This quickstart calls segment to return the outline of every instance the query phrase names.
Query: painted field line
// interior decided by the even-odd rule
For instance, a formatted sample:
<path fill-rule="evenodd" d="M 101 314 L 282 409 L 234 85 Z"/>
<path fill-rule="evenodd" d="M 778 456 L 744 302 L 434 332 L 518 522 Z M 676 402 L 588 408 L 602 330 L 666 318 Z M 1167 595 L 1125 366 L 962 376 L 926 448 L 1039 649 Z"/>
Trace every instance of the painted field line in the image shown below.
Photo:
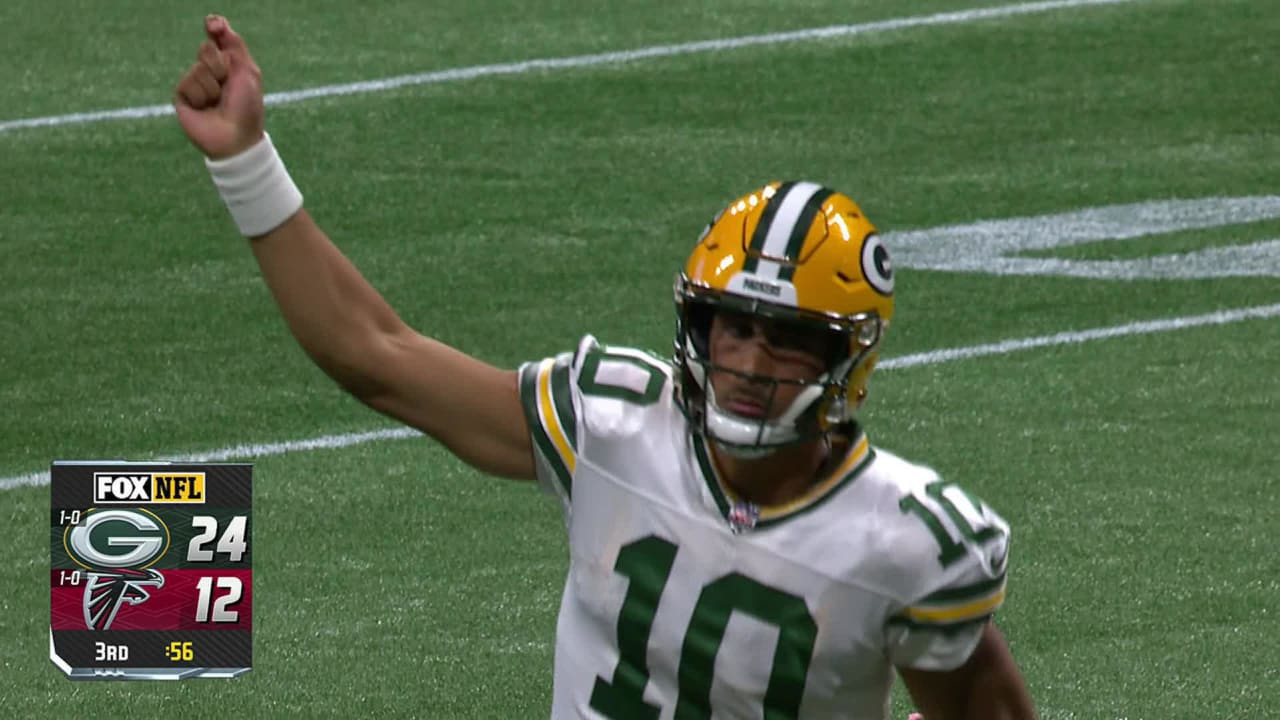
<path fill-rule="evenodd" d="M 1064 345 L 1071 345 L 1124 336 L 1159 333 L 1212 325 L 1222 325 L 1254 319 L 1280 317 L 1280 303 L 1197 315 L 1129 323 L 1121 325 L 1011 340 L 988 344 L 938 350 L 886 359 L 878 365 L 879 369 L 887 370 L 937 364 L 992 355 L 1003 355 L 1031 349 Z M 156 459 L 188 462 L 208 461 L 215 462 L 236 459 L 253 459 L 303 451 L 341 448 L 384 440 L 420 437 L 423 433 L 409 428 L 393 428 L 366 432 L 324 436 L 300 440 L 263 444 L 248 444 L 222 448 L 205 452 L 160 457 Z M 43 486 L 49 483 L 49 472 L 41 471 L 16 476 L 0 478 L 0 491 L 26 486 Z"/>
<path fill-rule="evenodd" d="M 782 32 L 682 43 L 567 57 L 534 59 L 508 63 L 480 65 L 291 91 L 266 94 L 267 105 L 278 105 L 322 98 L 382 92 L 411 86 L 462 81 L 484 77 L 576 69 L 600 65 L 625 63 L 684 55 L 729 51 L 748 47 L 807 42 L 913 28 L 961 24 L 985 20 L 1091 6 L 1127 4 L 1140 0 L 1048 0 L 1048 1 L 956 11 L 923 16 L 911 16 L 857 24 L 838 25 Z M 169 116 L 174 113 L 171 105 L 165 104 L 41 117 L 0 121 L 0 133 L 16 130 Z"/>
<path fill-rule="evenodd" d="M 423 436 L 420 431 L 406 427 L 324 436 L 308 439 L 262 444 L 246 444 L 220 448 L 206 452 L 156 457 L 157 461 L 192 462 L 218 462 L 236 459 L 251 459 L 304 451 L 341 448 L 385 440 Z M 0 492 L 23 486 L 43 486 L 49 483 L 49 471 L 42 471 L 12 477 L 0 478 Z"/>
<path fill-rule="evenodd" d="M 1051 335 L 1009 340 L 988 344 L 930 351 L 888 359 L 878 364 L 877 369 L 899 369 L 991 355 L 1001 355 L 1034 348 L 1075 344 L 1116 337 L 1166 332 L 1208 325 L 1221 325 L 1247 320 L 1280 316 L 1280 304 L 1275 304 L 1215 312 L 1202 315 L 1135 322 L 1122 325 L 1059 333 Z"/>

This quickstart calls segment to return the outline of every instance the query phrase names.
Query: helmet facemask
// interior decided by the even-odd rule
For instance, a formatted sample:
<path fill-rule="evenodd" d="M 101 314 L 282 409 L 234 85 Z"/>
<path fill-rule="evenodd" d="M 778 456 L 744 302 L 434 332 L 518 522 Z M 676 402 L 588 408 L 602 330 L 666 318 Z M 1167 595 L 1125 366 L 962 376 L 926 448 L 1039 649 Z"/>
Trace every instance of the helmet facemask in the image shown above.
<path fill-rule="evenodd" d="M 865 382 L 866 375 L 876 356 L 883 324 L 874 312 L 848 316 L 821 314 L 727 293 L 693 283 L 682 273 L 676 278 L 675 297 L 677 320 L 675 351 L 677 401 L 689 420 L 710 440 L 734 456 L 746 459 L 761 458 L 784 447 L 820 438 L 849 425 L 865 391 L 863 387 L 850 387 L 851 377 Z M 721 312 L 735 313 L 776 323 L 807 334 L 824 337 L 820 342 L 824 370 L 815 380 L 790 380 L 742 372 L 712 363 L 710 341 L 713 316 Z M 731 412 L 718 403 L 711 378 L 713 373 L 736 375 L 763 389 L 764 417 L 751 417 Z M 799 387 L 795 397 L 779 414 L 775 407 L 779 389 L 785 386 Z"/>

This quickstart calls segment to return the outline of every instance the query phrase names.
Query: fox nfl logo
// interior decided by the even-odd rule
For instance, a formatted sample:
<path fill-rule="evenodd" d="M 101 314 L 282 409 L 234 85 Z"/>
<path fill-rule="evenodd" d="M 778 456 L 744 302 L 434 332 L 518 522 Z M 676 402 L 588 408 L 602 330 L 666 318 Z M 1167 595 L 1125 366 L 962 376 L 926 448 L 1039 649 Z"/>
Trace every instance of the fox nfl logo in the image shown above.
<path fill-rule="evenodd" d="M 106 504 L 134 504 L 157 503 L 203 504 L 205 500 L 205 472 L 141 473 L 107 473 L 99 472 L 94 474 L 93 490 L 95 503 Z"/>

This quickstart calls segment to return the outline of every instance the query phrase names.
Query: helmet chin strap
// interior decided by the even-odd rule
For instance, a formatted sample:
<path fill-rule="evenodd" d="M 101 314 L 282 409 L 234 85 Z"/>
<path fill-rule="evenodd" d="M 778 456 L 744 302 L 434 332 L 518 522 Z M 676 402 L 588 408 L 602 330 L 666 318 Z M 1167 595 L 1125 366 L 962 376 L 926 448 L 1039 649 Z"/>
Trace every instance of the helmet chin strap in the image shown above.
<path fill-rule="evenodd" d="M 775 446 L 795 439 L 796 434 L 793 428 L 781 426 L 775 421 L 745 418 L 725 410 L 718 403 L 712 383 L 707 382 L 705 386 L 705 428 L 708 436 L 732 455 L 746 459 L 762 457 L 773 452 Z"/>
<path fill-rule="evenodd" d="M 719 406 L 711 383 L 707 381 L 704 385 L 705 401 L 704 425 L 707 436 L 729 455 L 742 459 L 759 459 L 770 455 L 780 447 L 799 439 L 799 433 L 795 425 L 795 419 L 804 409 L 822 394 L 822 386 L 807 387 L 792 403 L 786 413 L 774 420 L 745 418 L 728 411 Z"/>
<path fill-rule="evenodd" d="M 763 429 L 750 430 L 759 436 L 765 435 L 772 430 L 782 434 L 789 434 L 791 441 L 799 437 L 793 426 L 779 426 L 775 423 L 742 419 L 720 408 L 714 399 L 714 390 L 708 386 L 705 422 L 706 433 L 717 449 L 734 458 L 741 460 L 758 460 L 770 456 L 786 445 L 788 441 L 783 441 L 770 444 L 736 444 L 725 440 L 723 435 L 716 431 L 716 427 L 733 433 L 756 426 L 763 425 Z M 824 454 L 823 467 L 830 460 L 832 445 L 831 434 L 825 433 L 820 436 L 824 446 Z"/>
<path fill-rule="evenodd" d="M 704 429 L 708 438 L 727 454 L 740 459 L 760 459 L 773 453 L 781 446 L 791 443 L 800 437 L 795 423 L 802 413 L 823 395 L 824 387 L 821 383 L 808 386 L 801 391 L 782 415 L 772 420 L 746 418 L 725 410 L 717 402 L 713 385 L 690 337 L 686 342 L 685 349 L 688 357 L 684 363 L 704 393 Z M 821 381 L 828 377 L 830 373 L 822 375 Z"/>
<path fill-rule="evenodd" d="M 758 460 L 769 456 L 776 452 L 777 447 L 750 447 L 729 445 L 713 440 L 715 447 L 731 457 L 740 460 Z"/>

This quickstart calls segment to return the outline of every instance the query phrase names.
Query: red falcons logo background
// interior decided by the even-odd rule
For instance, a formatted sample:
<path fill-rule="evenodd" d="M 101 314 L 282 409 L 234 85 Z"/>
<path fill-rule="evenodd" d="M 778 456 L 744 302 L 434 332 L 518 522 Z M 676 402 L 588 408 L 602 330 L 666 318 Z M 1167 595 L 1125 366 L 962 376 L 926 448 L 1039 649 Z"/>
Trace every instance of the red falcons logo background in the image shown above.
<path fill-rule="evenodd" d="M 152 570 L 132 570 L 123 569 L 109 572 L 95 571 L 88 572 L 83 604 L 86 626 L 92 630 L 108 630 L 123 604 L 136 605 L 146 601 L 151 595 L 144 587 L 162 588 L 164 584 L 164 578 L 159 572 Z"/>

